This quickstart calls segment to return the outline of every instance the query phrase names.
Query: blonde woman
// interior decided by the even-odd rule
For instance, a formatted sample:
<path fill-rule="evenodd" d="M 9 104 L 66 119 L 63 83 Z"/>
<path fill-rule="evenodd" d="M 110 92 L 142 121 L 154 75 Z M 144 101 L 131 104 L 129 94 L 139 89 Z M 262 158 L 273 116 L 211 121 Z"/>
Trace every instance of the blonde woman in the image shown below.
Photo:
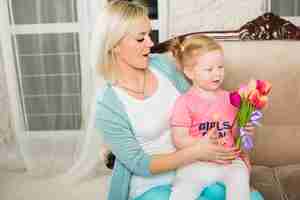
<path fill-rule="evenodd" d="M 165 55 L 150 55 L 150 49 L 153 45 L 150 35 L 151 27 L 146 8 L 136 3 L 124 1 L 111 1 L 102 12 L 93 35 L 92 48 L 92 63 L 97 69 L 99 76 L 103 76 L 106 81 L 105 86 L 97 91 L 96 102 L 96 126 L 108 146 L 116 157 L 108 195 L 108 200 L 144 200 L 148 199 L 163 200 L 168 200 L 171 190 L 171 186 L 174 176 L 174 170 L 181 166 L 200 160 L 213 161 L 217 158 L 224 161 L 234 159 L 238 156 L 235 148 L 226 148 L 216 145 L 215 137 L 199 141 L 187 148 L 176 151 L 172 143 L 169 124 L 169 119 L 172 106 L 178 96 L 190 87 L 181 72 L 177 71 L 175 66 Z M 205 189 L 203 195 L 198 199 L 224 200 L 224 185 L 214 184 Z"/>

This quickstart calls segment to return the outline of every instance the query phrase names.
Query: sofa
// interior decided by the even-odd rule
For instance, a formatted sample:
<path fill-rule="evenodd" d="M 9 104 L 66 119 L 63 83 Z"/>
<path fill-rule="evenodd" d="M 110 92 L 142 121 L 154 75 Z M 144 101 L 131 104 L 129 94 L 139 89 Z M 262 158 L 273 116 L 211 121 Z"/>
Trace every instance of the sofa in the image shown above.
<path fill-rule="evenodd" d="M 245 41 L 241 42 L 237 41 L 222 41 L 225 54 L 225 65 L 226 75 L 224 87 L 228 89 L 234 89 L 238 86 L 251 78 L 267 80 L 271 82 L 273 87 L 270 96 L 268 108 L 264 110 L 264 116 L 262 122 L 262 126 L 257 128 L 255 140 L 255 147 L 251 155 L 253 170 L 251 174 L 251 182 L 258 190 L 262 192 L 266 200 L 300 200 L 300 194 L 299 188 L 300 184 L 300 118 L 298 117 L 300 112 L 300 53 L 300 41 Z"/>
<path fill-rule="evenodd" d="M 178 36 L 178 39 L 183 39 L 191 35 L 200 34 L 206 34 L 216 38 L 224 48 L 226 77 L 225 76 L 224 88 L 231 90 L 236 89 L 241 83 L 245 83 L 252 78 L 257 79 L 264 79 L 270 81 L 273 87 L 270 96 L 268 107 L 263 112 L 262 126 L 257 128 L 255 140 L 255 147 L 251 154 L 251 159 L 253 167 L 251 174 L 251 183 L 255 188 L 261 192 L 266 200 L 300 200 L 300 116 L 300 39 L 300 30 L 292 24 L 270 13 L 268 13 L 248 23 L 238 30 L 222 32 L 205 32 L 191 33 L 184 35 Z M 155 46 L 151 51 L 155 53 L 164 53 L 170 41 L 166 41 Z M 111 156 L 108 161 L 108 165 L 112 164 Z"/>

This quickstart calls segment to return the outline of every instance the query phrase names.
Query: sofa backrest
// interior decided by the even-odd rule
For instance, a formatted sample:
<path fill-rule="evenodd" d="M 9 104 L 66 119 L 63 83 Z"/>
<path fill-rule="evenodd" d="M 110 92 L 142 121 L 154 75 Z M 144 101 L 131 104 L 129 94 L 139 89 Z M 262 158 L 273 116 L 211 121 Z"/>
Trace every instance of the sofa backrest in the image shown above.
<path fill-rule="evenodd" d="M 300 41 L 289 41 L 220 41 L 224 49 L 225 59 L 225 68 L 226 72 L 225 77 L 224 87 L 228 89 L 236 89 L 242 83 L 247 83 L 249 79 L 264 79 L 270 81 L 273 87 L 271 92 L 268 106 L 264 111 L 264 116 L 262 122 L 262 126 L 257 129 L 257 133 L 255 139 L 255 148 L 252 154 L 254 164 L 273 166 L 300 163 L 300 70 Z"/>

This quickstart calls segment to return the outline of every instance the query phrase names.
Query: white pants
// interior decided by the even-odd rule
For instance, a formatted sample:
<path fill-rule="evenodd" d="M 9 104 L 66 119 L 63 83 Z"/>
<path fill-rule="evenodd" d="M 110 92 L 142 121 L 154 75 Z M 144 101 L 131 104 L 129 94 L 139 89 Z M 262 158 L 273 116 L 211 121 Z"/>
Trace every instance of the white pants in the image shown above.
<path fill-rule="evenodd" d="M 179 168 L 176 172 L 176 176 L 174 180 L 170 200 L 194 200 L 198 197 L 205 187 L 206 187 L 217 182 L 222 182 L 226 187 L 226 200 L 250 200 L 249 170 L 243 161 L 239 160 L 235 160 L 230 164 L 219 164 L 207 162 L 196 162 L 186 166 Z"/>

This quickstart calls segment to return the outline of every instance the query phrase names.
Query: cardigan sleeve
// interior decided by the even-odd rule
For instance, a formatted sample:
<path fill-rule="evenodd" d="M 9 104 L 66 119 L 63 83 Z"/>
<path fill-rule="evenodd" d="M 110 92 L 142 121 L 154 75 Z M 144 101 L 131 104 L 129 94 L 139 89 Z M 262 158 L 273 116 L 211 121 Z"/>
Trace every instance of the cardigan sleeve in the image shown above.
<path fill-rule="evenodd" d="M 151 176 L 150 168 L 150 164 L 151 156 L 144 151 L 138 142 L 135 138 L 130 126 L 127 121 L 110 106 L 109 106 L 98 100 L 96 108 L 96 128 L 99 129 L 103 137 L 104 141 L 109 147 L 118 160 L 127 168 L 134 174 L 141 176 Z"/>

